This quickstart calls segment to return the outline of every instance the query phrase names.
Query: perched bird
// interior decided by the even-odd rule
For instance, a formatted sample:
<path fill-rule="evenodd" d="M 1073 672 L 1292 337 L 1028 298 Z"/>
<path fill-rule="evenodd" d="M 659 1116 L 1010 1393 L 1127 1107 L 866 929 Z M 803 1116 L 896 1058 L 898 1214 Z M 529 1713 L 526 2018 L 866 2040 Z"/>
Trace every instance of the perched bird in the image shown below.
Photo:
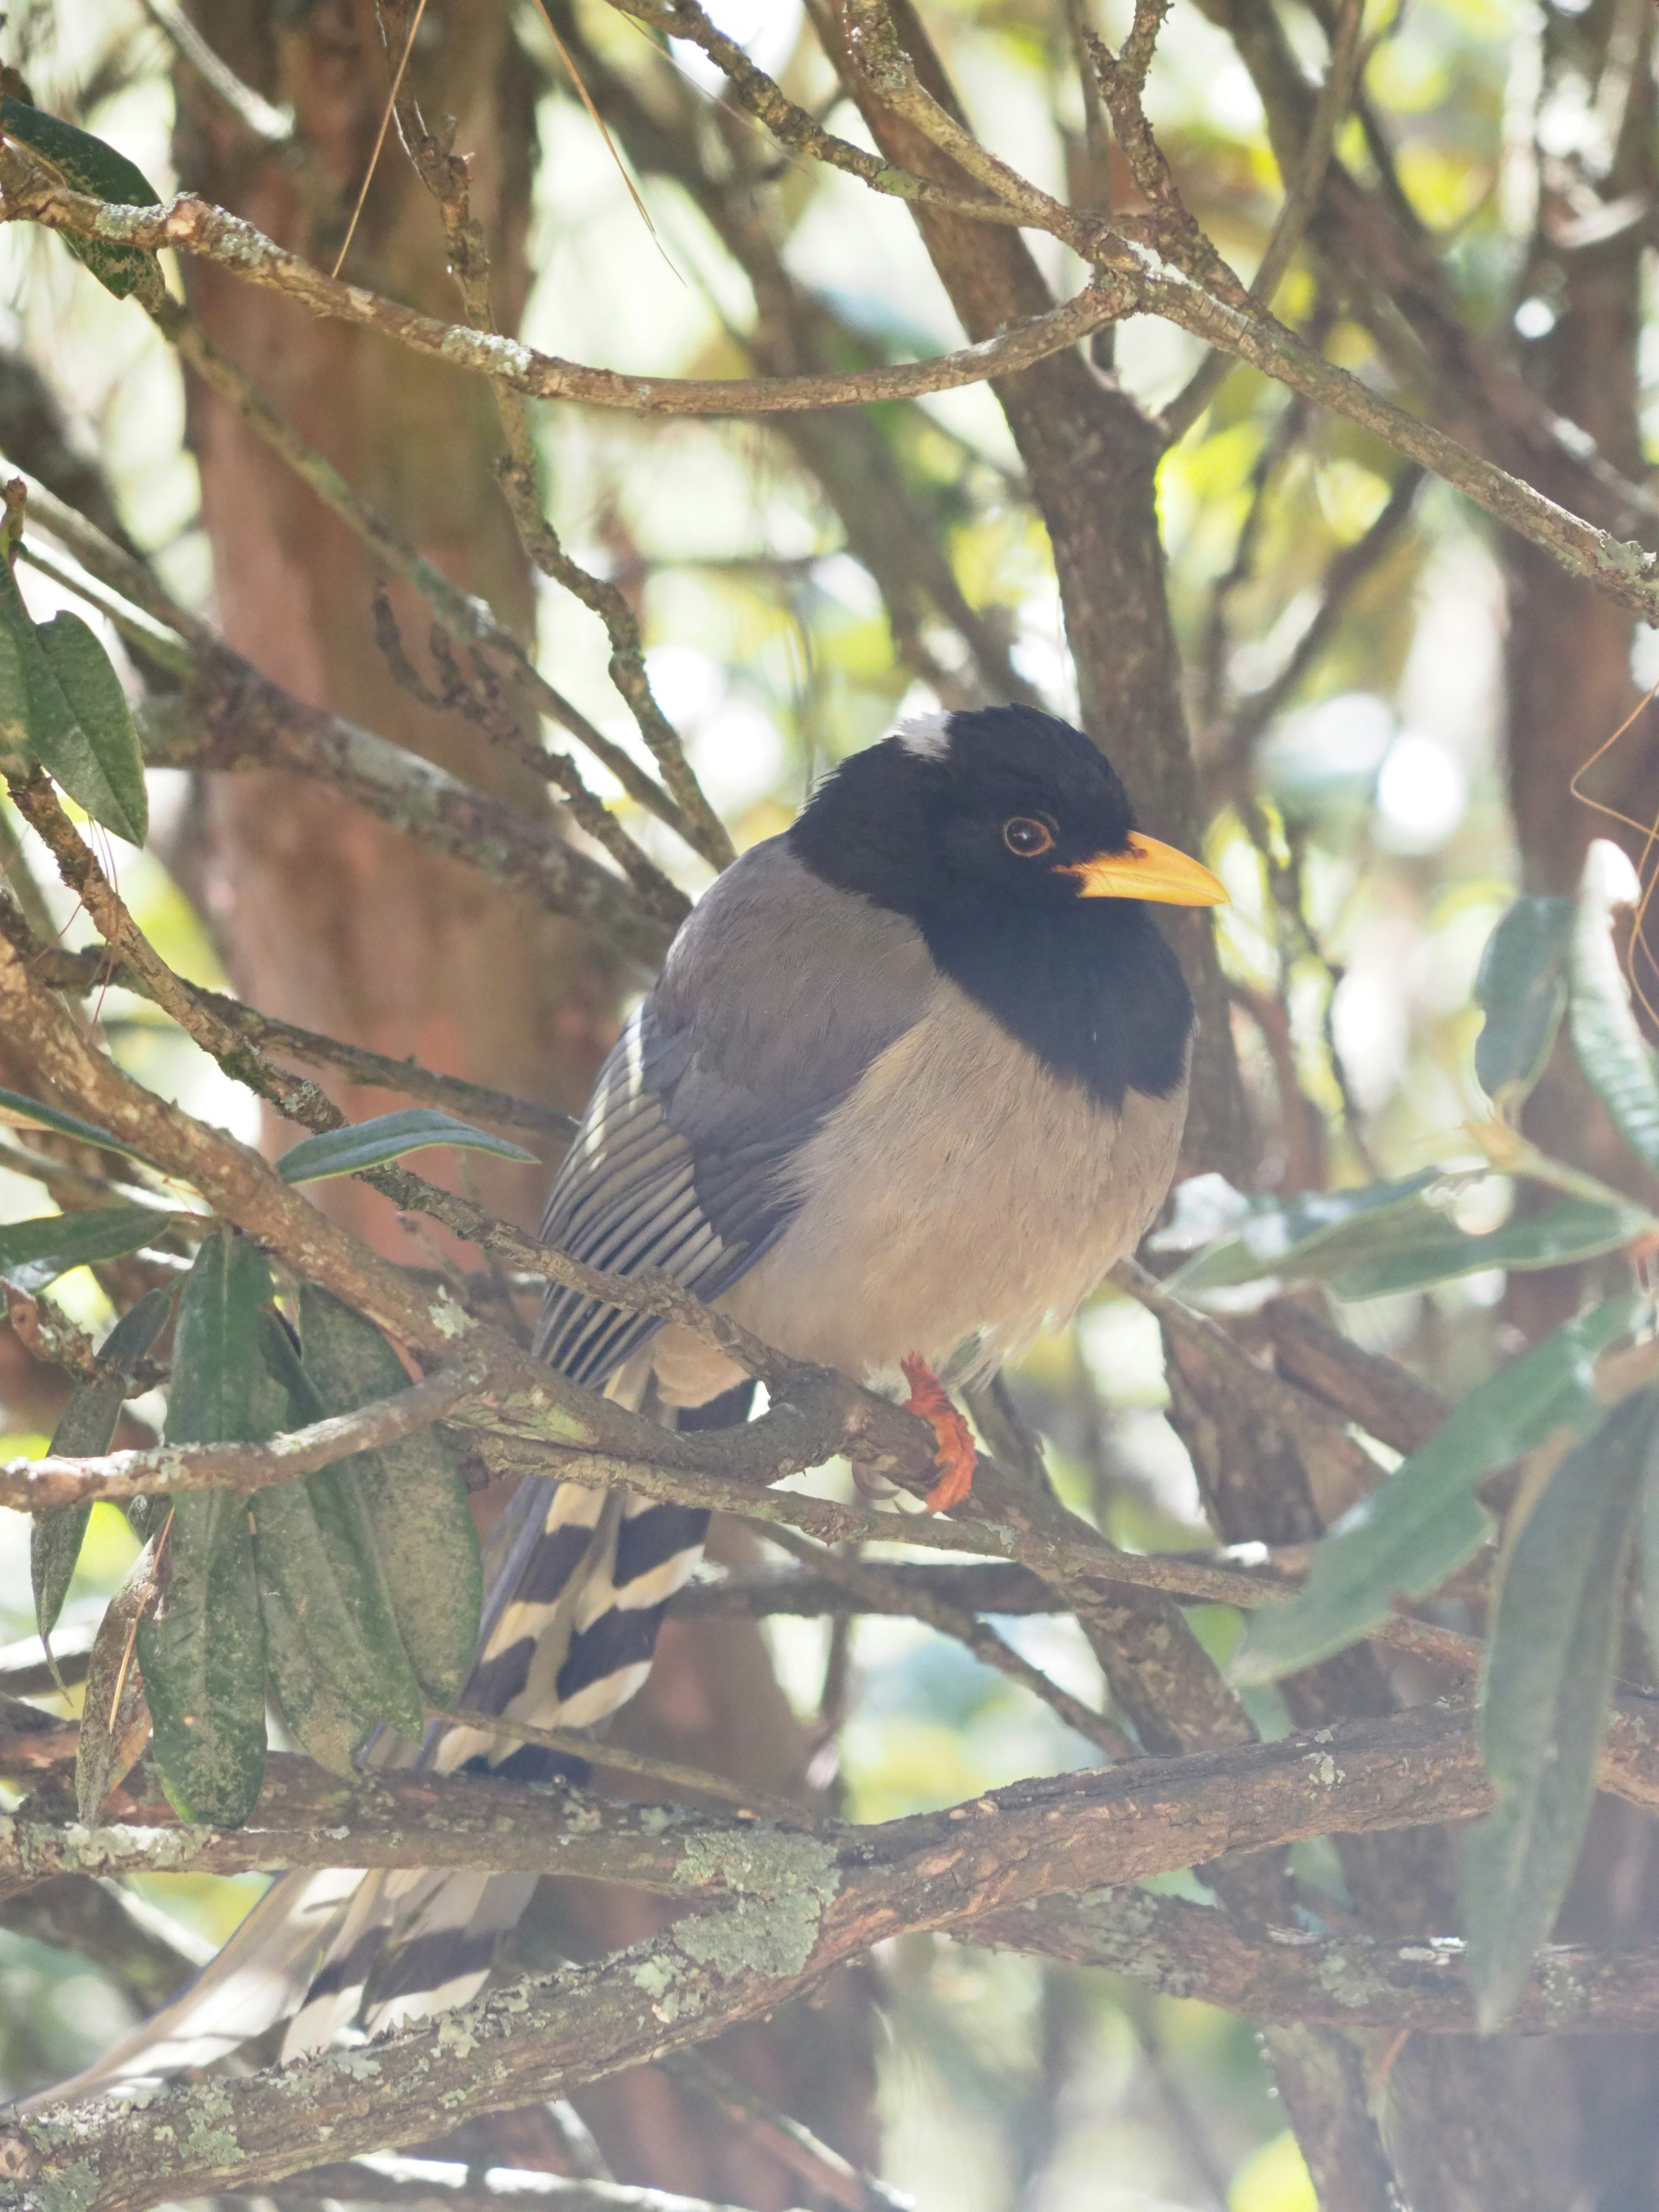
<path fill-rule="evenodd" d="M 1096 746 L 1063 722 L 1021 707 L 921 717 L 831 772 L 790 830 L 746 852 L 704 893 L 606 1061 L 545 1212 L 544 1239 L 598 1268 L 666 1270 L 784 1352 L 880 1383 L 903 1373 L 938 1441 L 937 1509 L 960 1503 L 972 1475 L 973 1444 L 941 1382 L 988 1373 L 1075 1306 L 1152 1224 L 1173 1175 L 1184 1115 L 1193 1003 L 1149 905 L 1220 903 L 1226 894 L 1200 863 L 1136 831 L 1124 787 Z M 70 2088 L 200 2066 L 287 2019 L 284 2056 L 318 2047 L 353 2021 L 372 2030 L 466 1999 L 483 1984 L 497 1937 L 525 1909 L 531 1875 L 298 1874 L 276 1885 L 198 1981 Z M 466 1705 L 537 1726 L 589 1727 L 611 1713 L 645 1679 L 664 1607 L 700 1557 L 707 1513 L 532 1478 L 492 1540 L 491 1597 Z M 560 1371 L 684 1427 L 744 1419 L 752 1385 L 702 1339 L 554 1287 L 546 1300 L 536 1347 Z M 428 1767 L 544 1774 L 548 1755 L 486 1729 L 437 1729 L 421 1754 Z"/>

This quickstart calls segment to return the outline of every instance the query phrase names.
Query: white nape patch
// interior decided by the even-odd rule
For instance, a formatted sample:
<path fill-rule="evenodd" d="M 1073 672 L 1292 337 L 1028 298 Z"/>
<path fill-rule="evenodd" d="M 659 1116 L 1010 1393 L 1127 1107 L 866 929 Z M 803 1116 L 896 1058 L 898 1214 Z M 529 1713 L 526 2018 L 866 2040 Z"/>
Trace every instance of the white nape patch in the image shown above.
<path fill-rule="evenodd" d="M 941 759 L 948 753 L 950 744 L 949 714 L 939 712 L 908 717 L 898 724 L 893 734 L 903 749 L 922 758 Z"/>

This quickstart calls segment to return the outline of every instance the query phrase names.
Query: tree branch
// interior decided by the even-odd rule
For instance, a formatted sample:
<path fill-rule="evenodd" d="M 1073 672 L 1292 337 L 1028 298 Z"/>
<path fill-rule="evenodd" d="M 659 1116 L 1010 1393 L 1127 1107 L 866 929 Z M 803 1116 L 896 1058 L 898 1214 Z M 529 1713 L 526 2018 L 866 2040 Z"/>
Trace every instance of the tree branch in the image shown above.
<path fill-rule="evenodd" d="M 121 2098 L 34 2110 L 0 2133 L 0 2162 L 23 2204 L 49 2212 L 71 2185 L 82 2212 L 137 2212 L 150 2203 L 249 2187 L 303 2168 L 323 2133 L 337 2157 L 441 2135 L 459 2104 L 475 2115 L 515 2107 L 712 2035 L 810 1990 L 833 1967 L 911 1928 L 963 1929 L 1064 1887 L 1097 1887 L 1311 1834 L 1463 1815 L 1481 1809 L 1489 1795 L 1466 1712 L 1427 1707 L 1390 1719 L 1273 1743 L 1018 1785 L 968 1804 L 871 1829 L 798 1835 L 700 1821 L 629 1844 L 630 1856 L 693 1869 L 674 1889 L 724 1890 L 735 1901 L 692 1916 L 614 1960 L 527 1979 L 359 2051 L 331 2051 L 270 2072 L 150 2091 L 141 2129 Z M 580 1833 L 558 1852 L 561 1869 L 600 1853 Z M 477 1849 L 512 1856 L 514 1839 L 492 1834 Z M 661 1819 L 612 1807 L 601 1821 Z M 421 1864 L 434 1838 L 421 1838 L 406 1863 Z"/>
<path fill-rule="evenodd" d="M 1070 302 L 989 341 L 927 362 L 817 376 L 704 380 L 640 377 L 572 363 L 503 337 L 441 322 L 325 274 L 281 248 L 252 225 L 190 195 L 179 195 L 161 208 L 121 209 L 37 180 L 36 165 L 8 146 L 0 151 L 0 187 L 6 191 L 6 217 L 158 250 L 171 246 L 211 259 L 235 275 L 298 299 L 317 314 L 378 330 L 413 350 L 499 380 L 527 397 L 564 399 L 645 414 L 744 416 L 911 398 L 1011 374 L 1075 343 L 1115 313 L 1108 295 L 1091 286 Z M 20 162 L 26 165 L 27 181 L 10 183 Z"/>

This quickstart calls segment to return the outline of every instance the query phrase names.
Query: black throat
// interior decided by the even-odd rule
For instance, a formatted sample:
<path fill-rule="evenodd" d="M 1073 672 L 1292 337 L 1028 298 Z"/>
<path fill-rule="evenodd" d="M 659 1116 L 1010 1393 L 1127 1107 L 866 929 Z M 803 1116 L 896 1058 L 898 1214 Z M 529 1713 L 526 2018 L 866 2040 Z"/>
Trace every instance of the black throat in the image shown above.
<path fill-rule="evenodd" d="M 1158 1099 L 1170 1096 L 1183 1080 L 1194 1009 L 1178 963 L 1146 907 L 1138 901 L 1078 898 L 1070 906 L 950 910 L 913 915 L 940 971 L 1059 1077 L 1079 1084 L 1099 1103 L 1118 1112 L 1129 1090 Z"/>
<path fill-rule="evenodd" d="M 1063 815 L 1079 839 L 1075 854 L 1121 848 L 1133 823 L 1120 787 L 1083 736 L 1018 709 L 952 717 L 950 758 L 892 739 L 848 758 L 825 781 L 787 836 L 794 855 L 823 881 L 912 921 L 940 970 L 1056 1076 L 1081 1085 L 1103 1105 L 1118 1111 L 1128 1091 L 1165 1098 L 1182 1082 L 1194 1017 L 1192 1001 L 1175 957 L 1146 905 L 1133 900 L 1078 896 L 1074 879 L 1012 860 L 1000 838 L 1003 816 L 1021 811 L 1023 795 Z M 1034 726 L 1039 779 L 1007 782 L 1006 722 L 1018 734 L 1025 721 Z M 1000 741 L 988 769 L 961 769 L 963 728 L 969 742 L 985 732 Z M 1057 729 L 1072 750 L 1060 759 L 1073 784 L 1054 780 Z"/>

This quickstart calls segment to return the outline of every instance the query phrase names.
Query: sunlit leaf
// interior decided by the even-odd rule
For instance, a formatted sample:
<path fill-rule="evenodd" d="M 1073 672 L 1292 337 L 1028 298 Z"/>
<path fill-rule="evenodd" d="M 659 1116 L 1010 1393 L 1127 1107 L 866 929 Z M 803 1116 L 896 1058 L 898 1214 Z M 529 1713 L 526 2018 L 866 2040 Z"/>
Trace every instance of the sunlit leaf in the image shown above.
<path fill-rule="evenodd" d="M 231 1491 L 184 1492 L 174 1500 L 167 1523 L 164 1601 L 160 1613 L 140 1626 L 137 1649 L 155 1731 L 155 1758 L 168 1798 L 182 1818 L 231 1827 L 246 1820 L 257 1800 L 265 1764 L 264 1648 L 246 1500 Z M 258 1317 L 274 1287 L 258 1245 L 229 1230 L 205 1238 L 181 1291 L 173 1351 L 167 1429 L 167 1441 L 260 1441 L 281 1430 L 285 1397 L 269 1375 L 259 1346 Z"/>
<path fill-rule="evenodd" d="M 4 1087 L 0 1087 L 0 1125 L 40 1127 L 121 1154 L 147 1165 L 155 1165 L 148 1155 L 83 1120 Z"/>
<path fill-rule="evenodd" d="M 176 1218 L 164 1211 L 131 1204 L 40 1217 L 0 1225 L 0 1275 L 32 1296 L 72 1267 L 119 1257 L 150 1242 Z"/>
<path fill-rule="evenodd" d="M 95 633 L 78 615 L 65 610 L 36 630 L 58 690 L 70 711 L 52 746 L 33 727 L 33 747 L 49 774 L 95 820 L 135 845 L 143 845 L 148 834 L 148 802 L 142 748 L 119 677 Z"/>
<path fill-rule="evenodd" d="M 1413 1206 L 1421 1193 L 1439 1180 L 1436 1170 L 1428 1170 L 1401 1180 L 1336 1191 L 1301 1193 L 1285 1200 L 1259 1199 L 1249 1201 L 1249 1212 L 1235 1229 L 1182 1267 L 1171 1279 L 1170 1287 L 1182 1296 L 1280 1276 L 1288 1278 L 1310 1272 L 1308 1263 L 1323 1243 L 1358 1221 Z"/>
<path fill-rule="evenodd" d="M 1613 1121 L 1646 1166 L 1659 1172 L 1659 1066 L 1638 1029 L 1613 933 L 1610 906 L 1594 848 L 1587 866 L 1572 937 L 1571 1034 L 1580 1067 Z"/>
<path fill-rule="evenodd" d="M 1494 928 L 1483 953 L 1473 996 L 1486 1019 L 1474 1047 L 1475 1073 L 1487 1096 L 1512 1113 L 1536 1083 L 1550 1054 L 1568 999 L 1567 963 L 1575 913 L 1573 901 L 1560 897 L 1527 896 L 1517 899 Z"/>
<path fill-rule="evenodd" d="M 1287 1602 L 1264 1607 L 1252 1615 L 1230 1671 L 1240 1684 L 1262 1683 L 1310 1665 L 1365 1636 L 1386 1617 L 1396 1595 L 1422 1596 L 1435 1589 L 1478 1549 L 1491 1530 L 1491 1517 L 1475 1493 L 1486 1474 L 1527 1454 L 1562 1427 L 1586 1438 L 1598 1427 L 1606 1413 L 1592 1386 L 1595 1358 L 1627 1331 L 1642 1302 L 1624 1295 L 1564 1325 L 1465 1399 L 1435 1433 L 1316 1547 L 1305 1589 Z"/>
<path fill-rule="evenodd" d="M 1483 1757 L 1498 1802 L 1465 1838 L 1462 1872 L 1462 1916 L 1479 2023 L 1486 2033 L 1503 2026 L 1520 1998 L 1538 1951 L 1547 1940 L 1573 1871 L 1593 1798 L 1596 1759 L 1610 1703 L 1638 1495 L 1651 1450 L 1656 1401 L 1644 1392 L 1616 1407 L 1599 1431 L 1568 1455 L 1529 1513 L 1507 1563 L 1484 1668 L 1479 1729 Z"/>
<path fill-rule="evenodd" d="M 1425 1203 L 1376 1224 L 1373 1234 L 1358 1228 L 1321 1249 L 1314 1272 L 1340 1299 L 1353 1301 L 1421 1288 L 1490 1268 L 1523 1272 L 1567 1264 L 1621 1249 L 1650 1228 L 1650 1216 L 1640 1207 L 1576 1197 L 1564 1197 L 1538 1214 L 1516 1217 L 1494 1231 L 1472 1234 L 1461 1231 L 1448 1212 Z"/>
<path fill-rule="evenodd" d="M 1487 1232 L 1465 1232 L 1431 1188 L 1441 1179 L 1431 1171 L 1407 1180 L 1333 1194 L 1311 1194 L 1261 1206 L 1237 1231 L 1182 1267 L 1171 1280 L 1172 1289 L 1186 1297 L 1263 1279 L 1320 1281 L 1340 1299 L 1354 1301 L 1413 1290 L 1486 1269 L 1530 1270 L 1561 1265 L 1621 1249 L 1651 1227 L 1646 1211 L 1633 1205 L 1571 1196 Z"/>
<path fill-rule="evenodd" d="M 17 99 L 0 97 L 0 131 L 26 145 L 44 160 L 72 190 L 119 205 L 159 205 L 159 196 L 136 166 L 101 140 Z M 64 231 L 64 242 L 107 289 L 118 297 L 161 288 L 159 267 L 153 254 L 143 249 Z"/>
<path fill-rule="evenodd" d="M 305 1139 L 289 1149 L 277 1163 L 278 1172 L 288 1182 L 295 1183 L 355 1173 L 392 1161 L 414 1150 L 438 1144 L 481 1151 L 509 1159 L 535 1164 L 537 1156 L 514 1143 L 431 1108 L 410 1108 L 377 1116 L 367 1121 Z"/>

